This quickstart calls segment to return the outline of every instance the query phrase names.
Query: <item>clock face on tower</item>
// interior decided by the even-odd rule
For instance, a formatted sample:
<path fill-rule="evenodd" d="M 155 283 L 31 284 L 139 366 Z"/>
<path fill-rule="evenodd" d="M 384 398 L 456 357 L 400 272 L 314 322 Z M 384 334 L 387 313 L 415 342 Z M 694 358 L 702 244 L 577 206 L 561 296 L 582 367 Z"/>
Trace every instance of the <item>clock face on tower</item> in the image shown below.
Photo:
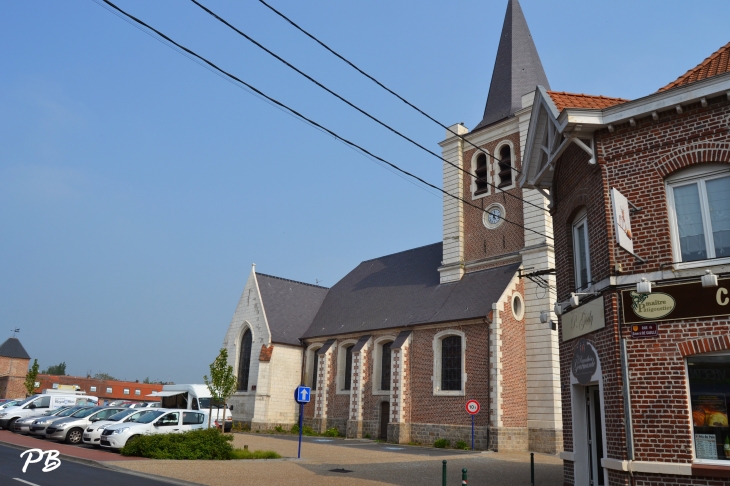
<path fill-rule="evenodd" d="M 505 216 L 505 208 L 500 204 L 496 203 L 487 207 L 483 215 L 483 222 L 485 226 L 489 229 L 494 229 L 501 225 L 504 220 Z"/>

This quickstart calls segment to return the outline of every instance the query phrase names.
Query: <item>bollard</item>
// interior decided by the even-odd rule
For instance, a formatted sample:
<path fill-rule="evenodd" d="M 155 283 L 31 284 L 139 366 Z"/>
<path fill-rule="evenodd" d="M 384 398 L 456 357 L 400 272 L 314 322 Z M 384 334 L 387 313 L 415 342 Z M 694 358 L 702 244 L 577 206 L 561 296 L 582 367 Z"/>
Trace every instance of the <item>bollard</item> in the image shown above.
<path fill-rule="evenodd" d="M 442 486 L 447 486 L 447 461 L 445 460 L 443 460 L 442 469 Z"/>
<path fill-rule="evenodd" d="M 467 481 L 467 470 L 468 469 L 464 468 L 462 470 L 462 486 L 466 486 L 468 482 Z"/>
<path fill-rule="evenodd" d="M 531 460 L 531 486 L 535 486 L 535 482 L 534 463 L 534 453 L 532 453 L 530 454 Z"/>

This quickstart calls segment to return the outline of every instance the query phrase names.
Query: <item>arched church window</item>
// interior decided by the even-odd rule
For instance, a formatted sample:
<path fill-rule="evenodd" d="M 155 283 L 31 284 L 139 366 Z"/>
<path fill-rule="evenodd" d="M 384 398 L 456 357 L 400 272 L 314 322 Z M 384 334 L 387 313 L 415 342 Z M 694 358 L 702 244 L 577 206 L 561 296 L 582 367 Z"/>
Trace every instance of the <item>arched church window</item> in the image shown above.
<path fill-rule="evenodd" d="M 241 339 L 239 362 L 238 385 L 238 391 L 248 391 L 249 377 L 252 342 L 252 335 L 250 329 L 247 329 Z"/>
<path fill-rule="evenodd" d="M 460 336 L 451 336 L 443 338 L 441 343 L 442 349 L 442 358 L 441 363 L 442 367 L 441 374 L 441 390 L 461 390 L 462 378 L 462 340 Z"/>
<path fill-rule="evenodd" d="M 312 373 L 311 390 L 317 390 L 318 370 L 319 355 L 315 351 L 313 355 L 312 364 Z"/>
<path fill-rule="evenodd" d="M 390 342 L 383 344 L 382 348 L 381 363 L 381 390 L 390 390 L 391 374 L 391 347 L 394 342 Z"/>
<path fill-rule="evenodd" d="M 489 187 L 488 182 L 488 170 L 487 157 L 485 153 L 481 153 L 477 155 L 475 167 L 474 171 L 475 177 L 475 195 L 481 194 L 488 191 Z"/>
<path fill-rule="evenodd" d="M 344 381 L 344 386 L 343 390 L 351 390 L 351 383 L 352 361 L 352 356 L 353 346 L 350 346 L 345 349 L 345 367 L 344 374 L 345 372 Z"/>
<path fill-rule="evenodd" d="M 510 146 L 505 144 L 499 151 L 500 158 L 498 163 L 499 171 L 499 180 L 498 189 L 512 185 L 512 160 Z"/>

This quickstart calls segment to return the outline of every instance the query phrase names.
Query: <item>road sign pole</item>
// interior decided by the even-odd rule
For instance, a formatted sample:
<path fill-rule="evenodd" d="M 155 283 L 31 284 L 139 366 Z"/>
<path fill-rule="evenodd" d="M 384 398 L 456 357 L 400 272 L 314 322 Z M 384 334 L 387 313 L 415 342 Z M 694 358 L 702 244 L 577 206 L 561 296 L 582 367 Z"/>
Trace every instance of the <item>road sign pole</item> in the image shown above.
<path fill-rule="evenodd" d="M 471 446 L 472 452 L 474 449 L 474 415 L 471 415 Z"/>
<path fill-rule="evenodd" d="M 299 434 L 298 455 L 298 460 L 301 456 L 302 433 L 303 425 L 303 419 L 304 403 L 300 404 L 299 417 Z"/>

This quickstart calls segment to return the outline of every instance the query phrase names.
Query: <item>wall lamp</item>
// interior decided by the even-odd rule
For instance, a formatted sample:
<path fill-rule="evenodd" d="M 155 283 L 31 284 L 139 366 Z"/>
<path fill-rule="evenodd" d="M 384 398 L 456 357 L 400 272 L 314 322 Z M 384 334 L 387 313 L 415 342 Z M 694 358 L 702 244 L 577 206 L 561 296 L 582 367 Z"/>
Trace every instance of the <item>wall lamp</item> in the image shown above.
<path fill-rule="evenodd" d="M 557 331 L 557 323 L 551 319 L 550 320 L 549 312 L 547 311 L 541 311 L 540 314 L 540 321 L 543 325 L 544 324 L 550 323 L 551 330 L 555 331 L 556 329 Z"/>
<path fill-rule="evenodd" d="M 652 290 L 652 283 L 646 279 L 647 278 L 642 277 L 640 282 L 637 282 L 636 292 L 639 294 L 650 294 Z"/>
<path fill-rule="evenodd" d="M 701 278 L 702 288 L 718 287 L 718 276 L 712 273 L 712 271 L 708 269 L 705 274 Z"/>

